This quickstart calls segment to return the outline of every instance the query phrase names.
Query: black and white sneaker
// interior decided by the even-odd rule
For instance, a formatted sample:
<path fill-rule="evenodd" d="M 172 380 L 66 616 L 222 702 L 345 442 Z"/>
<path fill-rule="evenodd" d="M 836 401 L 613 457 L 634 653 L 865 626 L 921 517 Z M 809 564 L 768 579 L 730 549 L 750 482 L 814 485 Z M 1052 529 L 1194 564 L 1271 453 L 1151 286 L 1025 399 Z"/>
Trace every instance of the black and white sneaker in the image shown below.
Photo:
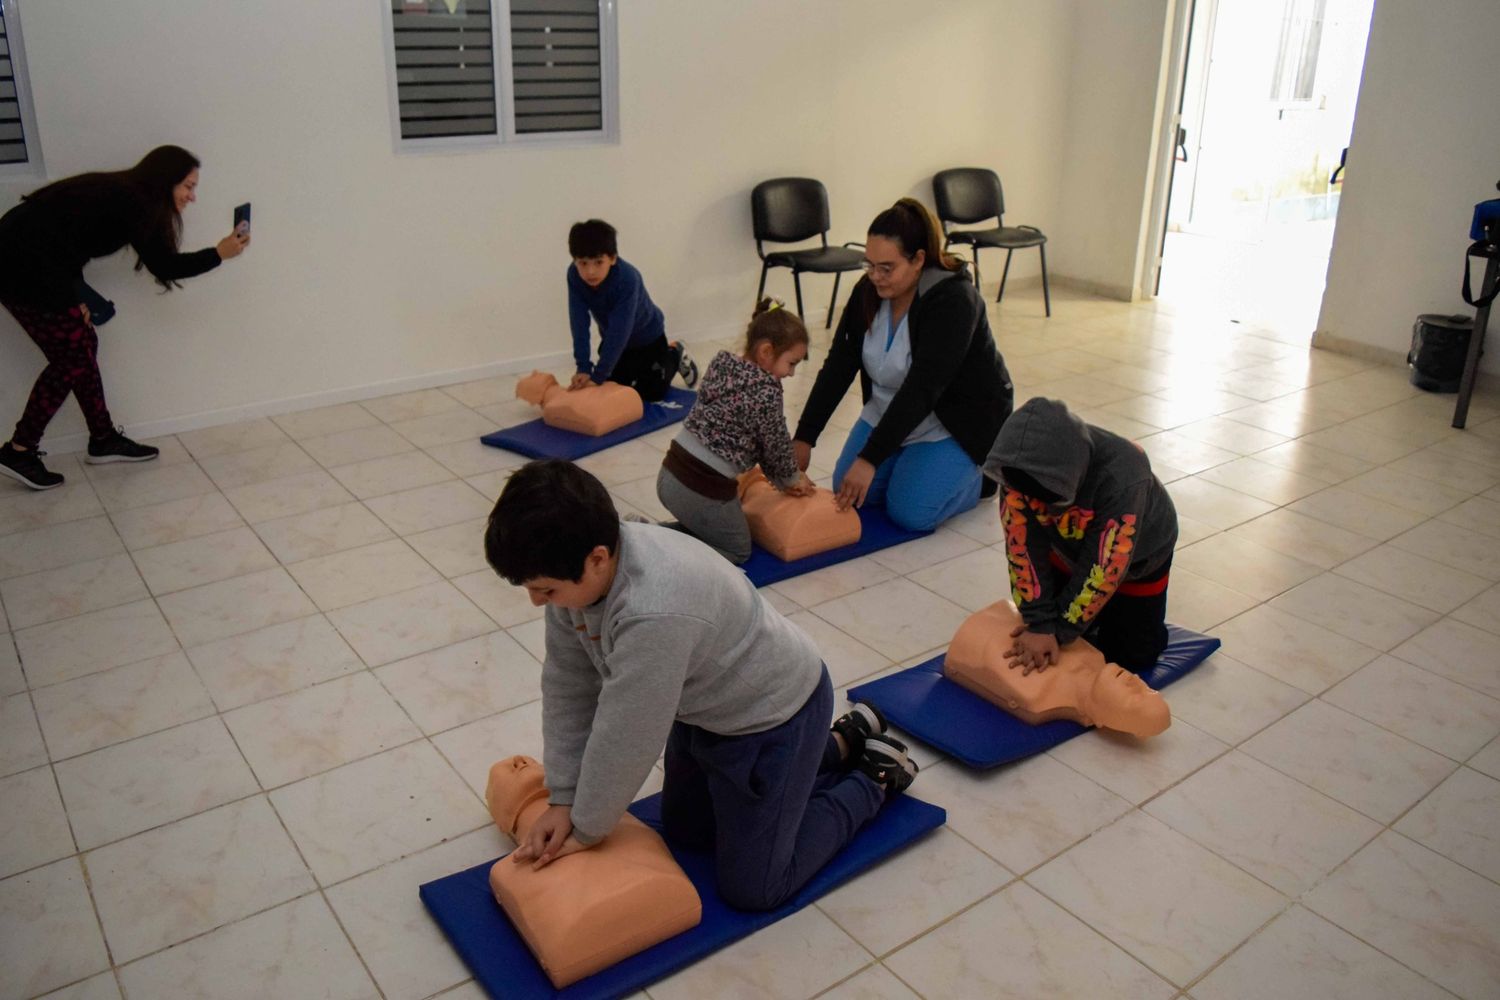
<path fill-rule="evenodd" d="M 159 448 L 140 444 L 125 436 L 122 428 L 117 428 L 109 435 L 102 438 L 91 438 L 88 444 L 85 461 L 91 464 L 101 464 L 119 462 L 140 462 L 158 458 Z"/>
<path fill-rule="evenodd" d="M 856 769 L 883 787 L 888 795 L 901 794 L 912 784 L 919 770 L 918 765 L 909 758 L 905 744 L 892 737 L 884 735 L 871 735 L 866 738 L 863 751 L 856 764 Z"/>
<path fill-rule="evenodd" d="M 684 345 L 678 342 L 678 346 L 681 352 L 677 370 L 683 381 L 685 386 L 690 389 L 695 387 L 699 380 L 699 368 L 693 358 L 688 354 Z"/>
<path fill-rule="evenodd" d="M 872 705 L 862 702 L 855 704 L 852 709 L 834 721 L 830 729 L 843 738 L 848 751 L 847 759 L 852 762 L 857 760 L 862 755 L 866 739 L 871 736 L 886 733 L 887 722 L 881 713 Z"/>
<path fill-rule="evenodd" d="M 47 490 L 63 485 L 65 477 L 46 468 L 40 458 L 47 453 L 38 450 L 18 451 L 8 442 L 0 447 L 0 474 L 15 480 L 35 490 Z"/>

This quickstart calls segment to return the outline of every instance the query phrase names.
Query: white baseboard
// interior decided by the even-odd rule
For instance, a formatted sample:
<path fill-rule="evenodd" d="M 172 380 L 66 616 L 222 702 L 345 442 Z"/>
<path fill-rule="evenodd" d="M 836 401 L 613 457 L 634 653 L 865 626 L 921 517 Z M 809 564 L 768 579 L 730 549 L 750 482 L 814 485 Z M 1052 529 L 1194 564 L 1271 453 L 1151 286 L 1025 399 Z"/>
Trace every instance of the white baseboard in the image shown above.
<path fill-rule="evenodd" d="M 1381 364 L 1403 368 L 1407 367 L 1406 352 L 1336 335 L 1326 330 L 1318 330 L 1313 334 L 1312 347 Z M 1475 383 L 1476 391 L 1500 391 L 1500 374 L 1480 370 Z"/>

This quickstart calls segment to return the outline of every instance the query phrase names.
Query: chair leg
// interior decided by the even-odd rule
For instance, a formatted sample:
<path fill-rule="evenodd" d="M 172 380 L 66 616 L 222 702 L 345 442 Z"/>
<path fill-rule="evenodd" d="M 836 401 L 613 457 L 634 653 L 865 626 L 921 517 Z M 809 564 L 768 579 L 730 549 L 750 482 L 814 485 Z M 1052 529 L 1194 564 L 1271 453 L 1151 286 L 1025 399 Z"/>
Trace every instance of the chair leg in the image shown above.
<path fill-rule="evenodd" d="M 1039 245 L 1039 249 L 1041 258 L 1041 267 L 1046 315 L 1050 319 L 1050 293 L 1048 282 L 1045 249 L 1045 245 Z"/>
<path fill-rule="evenodd" d="M 1013 252 L 1013 249 L 1008 249 L 1003 273 L 996 300 L 997 304 L 1001 301 L 1008 276 L 1008 272 Z"/>
<path fill-rule="evenodd" d="M 802 295 L 800 287 L 800 272 L 794 268 L 793 271 L 797 311 L 799 318 L 803 318 L 803 306 Z"/>
<path fill-rule="evenodd" d="M 757 305 L 764 296 L 766 282 L 769 265 L 763 262 L 758 290 L 756 296 Z"/>
<path fill-rule="evenodd" d="M 834 311 L 835 311 L 841 277 L 842 272 L 835 272 L 835 280 L 825 323 L 825 329 L 831 328 L 831 322 Z"/>

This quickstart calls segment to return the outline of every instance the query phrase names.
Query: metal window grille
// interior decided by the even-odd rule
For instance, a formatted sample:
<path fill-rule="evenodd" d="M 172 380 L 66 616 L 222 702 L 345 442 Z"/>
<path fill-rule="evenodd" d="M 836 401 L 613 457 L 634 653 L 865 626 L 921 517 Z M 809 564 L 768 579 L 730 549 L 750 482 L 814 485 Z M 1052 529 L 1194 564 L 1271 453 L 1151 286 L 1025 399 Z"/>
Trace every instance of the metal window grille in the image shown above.
<path fill-rule="evenodd" d="M 490 0 L 391 0 L 395 54 L 396 82 L 401 139 L 497 134 L 498 123 L 493 30 Z"/>
<path fill-rule="evenodd" d="M 600 13 L 598 0 L 510 0 L 510 42 L 513 83 L 514 128 L 517 134 L 599 131 L 604 128 Z"/>
<path fill-rule="evenodd" d="M 27 163 L 29 159 L 26 130 L 23 121 L 21 100 L 16 77 L 18 71 L 12 57 L 12 40 L 6 16 L 7 4 L 0 0 L 0 164 Z M 14 24 L 14 17 L 9 20 Z"/>

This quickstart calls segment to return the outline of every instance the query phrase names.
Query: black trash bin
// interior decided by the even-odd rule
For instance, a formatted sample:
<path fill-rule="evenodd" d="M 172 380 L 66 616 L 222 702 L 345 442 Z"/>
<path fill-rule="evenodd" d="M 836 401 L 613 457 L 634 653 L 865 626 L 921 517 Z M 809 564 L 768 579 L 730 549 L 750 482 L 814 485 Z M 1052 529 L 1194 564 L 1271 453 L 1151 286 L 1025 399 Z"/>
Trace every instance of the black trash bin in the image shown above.
<path fill-rule="evenodd" d="M 1410 380 L 1413 385 L 1430 392 L 1455 393 L 1459 389 L 1473 327 L 1473 317 L 1457 315 L 1422 314 L 1415 321 L 1407 362 L 1411 369 Z"/>

